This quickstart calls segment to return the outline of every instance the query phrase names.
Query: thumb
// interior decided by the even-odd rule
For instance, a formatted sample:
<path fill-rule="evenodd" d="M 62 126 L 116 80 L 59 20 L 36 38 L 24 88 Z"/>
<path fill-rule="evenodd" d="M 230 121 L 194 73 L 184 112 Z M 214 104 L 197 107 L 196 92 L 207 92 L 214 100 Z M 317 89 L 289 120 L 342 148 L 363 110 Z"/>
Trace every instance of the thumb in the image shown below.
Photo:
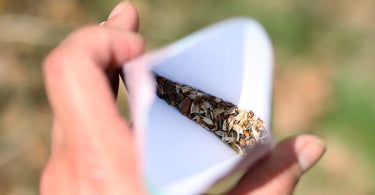
<path fill-rule="evenodd" d="M 114 27 L 134 32 L 138 32 L 139 22 L 139 18 L 138 13 L 136 9 L 133 4 L 132 4 L 128 1 L 124 1 L 120 3 L 119 3 L 111 12 L 107 20 L 104 25 L 107 26 Z"/>
<path fill-rule="evenodd" d="M 128 1 L 124 1 L 118 4 L 117 4 L 115 8 L 113 9 L 108 17 L 108 20 L 105 22 L 103 22 L 103 25 L 107 27 L 112 27 L 116 28 L 133 32 L 137 32 L 138 30 L 139 22 L 139 18 L 138 13 L 135 7 Z M 110 68 L 106 70 L 106 71 L 112 90 L 114 93 L 115 97 L 117 96 L 119 83 L 119 73 L 121 73 L 121 69 L 117 68 Z"/>
<path fill-rule="evenodd" d="M 291 194 L 301 175 L 315 164 L 325 152 L 325 146 L 322 140 L 316 136 L 308 135 L 301 135 L 283 141 L 278 144 L 268 157 L 262 160 L 249 170 L 247 172 L 241 179 L 237 185 L 228 194 Z"/>

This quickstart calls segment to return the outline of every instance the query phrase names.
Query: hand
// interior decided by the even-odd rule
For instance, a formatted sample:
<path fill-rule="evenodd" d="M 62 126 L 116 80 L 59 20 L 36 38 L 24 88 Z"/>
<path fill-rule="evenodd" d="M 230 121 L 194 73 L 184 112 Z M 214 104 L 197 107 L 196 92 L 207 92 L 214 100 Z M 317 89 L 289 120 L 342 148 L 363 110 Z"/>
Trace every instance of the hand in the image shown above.
<path fill-rule="evenodd" d="M 131 4 L 123 2 L 116 7 L 105 24 L 85 27 L 73 33 L 56 48 L 51 53 L 44 62 L 44 75 L 47 94 L 54 113 L 54 121 L 52 137 L 52 149 L 50 158 L 42 175 L 40 188 L 41 194 L 139 194 L 144 194 L 143 182 L 141 178 L 139 161 L 135 152 L 134 141 L 129 130 L 129 125 L 121 116 L 116 106 L 115 100 L 118 84 L 118 70 L 123 63 L 141 54 L 145 48 L 142 38 L 136 34 L 138 26 L 138 16 L 136 10 Z"/>
<path fill-rule="evenodd" d="M 54 123 L 52 137 L 52 150 L 50 158 L 41 178 L 40 194 L 144 194 L 145 190 L 140 173 L 140 164 L 135 151 L 134 141 L 129 130 L 129 125 L 121 116 L 116 106 L 115 101 L 118 85 L 118 70 L 123 63 L 141 54 L 144 48 L 143 39 L 136 33 L 138 26 L 138 16 L 134 7 L 130 4 L 125 2 L 119 4 L 112 12 L 105 25 L 85 27 L 73 33 L 54 50 L 46 59 L 44 65 L 44 75 L 47 92 L 54 114 Z M 249 170 L 230 193 L 235 194 L 291 194 L 298 178 L 319 159 L 325 149 L 323 143 L 317 138 L 313 136 L 299 136 L 279 143 L 271 154 Z"/>
<path fill-rule="evenodd" d="M 309 135 L 300 135 L 280 142 L 270 154 L 248 170 L 238 183 L 228 194 L 239 195 L 244 194 L 277 195 L 283 195 L 292 194 L 295 187 L 299 179 L 302 175 L 304 173 L 316 163 L 325 152 L 325 146 L 321 139 L 315 136 Z"/>

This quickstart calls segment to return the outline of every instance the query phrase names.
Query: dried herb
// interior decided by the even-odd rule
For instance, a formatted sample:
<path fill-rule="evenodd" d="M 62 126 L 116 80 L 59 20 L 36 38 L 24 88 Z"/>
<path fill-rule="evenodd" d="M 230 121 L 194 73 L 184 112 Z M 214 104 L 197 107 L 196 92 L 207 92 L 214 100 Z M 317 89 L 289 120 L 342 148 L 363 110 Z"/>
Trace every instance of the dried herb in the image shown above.
<path fill-rule="evenodd" d="M 253 148 L 257 144 L 265 143 L 268 139 L 268 134 L 265 128 L 264 122 L 251 111 L 242 110 L 233 104 L 216 97 L 210 95 L 186 85 L 171 81 L 163 77 L 156 75 L 157 85 L 157 92 L 158 96 L 169 104 L 179 109 L 181 113 L 197 123 L 204 128 L 216 134 L 224 142 L 241 155 L 245 154 Z"/>

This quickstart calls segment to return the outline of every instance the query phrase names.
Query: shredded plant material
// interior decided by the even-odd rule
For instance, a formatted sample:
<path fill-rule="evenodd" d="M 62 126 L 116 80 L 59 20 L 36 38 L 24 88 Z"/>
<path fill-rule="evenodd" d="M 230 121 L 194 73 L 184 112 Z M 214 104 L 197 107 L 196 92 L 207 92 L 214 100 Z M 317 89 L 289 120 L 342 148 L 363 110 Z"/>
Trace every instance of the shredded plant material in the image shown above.
<path fill-rule="evenodd" d="M 202 127 L 218 136 L 223 142 L 227 144 L 239 154 L 243 155 L 250 151 L 255 145 L 264 143 L 268 140 L 269 136 L 265 128 L 264 122 L 251 111 L 242 110 L 232 103 L 226 102 L 219 98 L 210 95 L 186 85 L 171 81 L 163 77 L 156 75 L 157 85 L 157 92 L 158 96 L 169 104 L 177 108 L 181 113 L 197 123 Z"/>

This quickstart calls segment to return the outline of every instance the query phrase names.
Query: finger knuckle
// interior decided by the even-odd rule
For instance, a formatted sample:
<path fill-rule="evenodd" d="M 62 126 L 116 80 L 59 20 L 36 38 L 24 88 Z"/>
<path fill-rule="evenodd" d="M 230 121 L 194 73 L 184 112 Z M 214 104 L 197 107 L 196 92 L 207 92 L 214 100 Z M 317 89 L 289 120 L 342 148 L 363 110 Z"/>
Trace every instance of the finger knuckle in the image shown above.
<path fill-rule="evenodd" d="M 136 44 L 128 44 L 132 46 L 131 49 L 133 56 L 137 56 L 143 53 L 145 49 L 145 41 L 143 37 L 137 34 L 134 34 L 134 36 L 133 40 L 134 40 Z"/>
<path fill-rule="evenodd" d="M 84 47 L 90 46 L 92 44 L 93 40 L 102 42 L 104 43 L 108 37 L 107 33 L 103 29 L 98 26 L 87 26 L 79 29 L 70 34 L 59 46 L 52 51 L 50 53 L 45 59 L 43 63 L 43 72 L 45 76 L 50 76 L 50 75 L 54 76 L 61 75 L 69 66 L 71 61 L 73 61 L 77 56 L 76 54 L 80 52 Z"/>
<path fill-rule="evenodd" d="M 45 77 L 53 76 L 56 75 L 61 72 L 65 65 L 63 62 L 63 56 L 60 51 L 59 51 L 56 49 L 50 53 L 45 59 L 43 65 L 43 72 Z"/>
<path fill-rule="evenodd" d="M 81 45 L 85 45 L 89 44 L 94 40 L 96 41 L 94 42 L 104 43 L 108 41 L 108 33 L 106 29 L 101 26 L 95 25 L 97 26 L 91 25 L 93 26 L 89 26 L 83 27 L 75 32 L 73 34 L 71 40 L 75 42 L 73 43 L 80 43 Z"/>

